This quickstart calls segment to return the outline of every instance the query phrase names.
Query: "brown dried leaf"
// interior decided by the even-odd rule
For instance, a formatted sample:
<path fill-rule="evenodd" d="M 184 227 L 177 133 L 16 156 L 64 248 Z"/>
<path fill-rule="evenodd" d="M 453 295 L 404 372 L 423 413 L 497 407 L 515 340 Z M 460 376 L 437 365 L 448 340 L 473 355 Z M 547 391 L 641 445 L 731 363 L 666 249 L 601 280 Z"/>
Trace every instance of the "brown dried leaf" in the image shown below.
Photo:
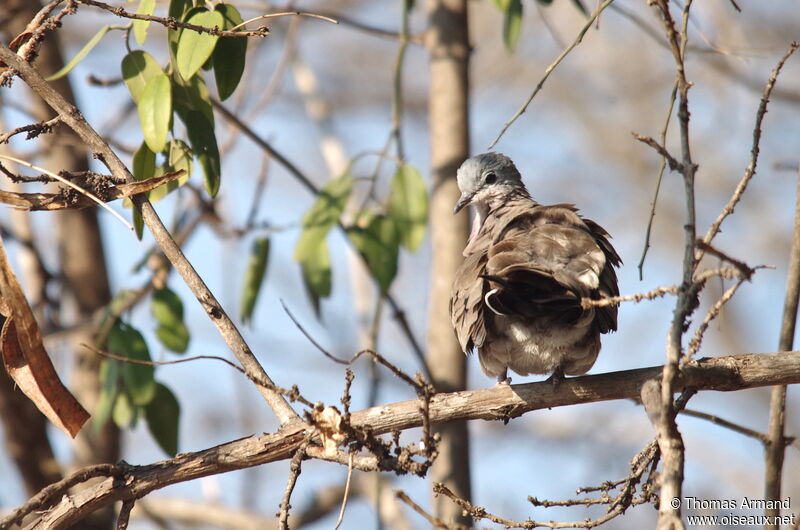
<path fill-rule="evenodd" d="M 61 382 L 44 348 L 41 333 L 26 299 L 7 258 L 4 247 L 0 238 L 0 294 L 4 303 L 0 305 L 0 310 L 7 318 L 0 333 L 0 346 L 5 367 L 9 374 L 18 386 L 50 421 L 74 438 L 82 426 L 90 418 L 88 413 Z"/>
<path fill-rule="evenodd" d="M 342 416 L 336 407 L 328 406 L 321 410 L 316 410 L 312 411 L 312 416 L 322 439 L 324 450 L 323 454 L 328 457 L 334 457 L 338 452 L 337 446 L 343 442 L 347 436 L 341 431 L 342 423 Z"/>

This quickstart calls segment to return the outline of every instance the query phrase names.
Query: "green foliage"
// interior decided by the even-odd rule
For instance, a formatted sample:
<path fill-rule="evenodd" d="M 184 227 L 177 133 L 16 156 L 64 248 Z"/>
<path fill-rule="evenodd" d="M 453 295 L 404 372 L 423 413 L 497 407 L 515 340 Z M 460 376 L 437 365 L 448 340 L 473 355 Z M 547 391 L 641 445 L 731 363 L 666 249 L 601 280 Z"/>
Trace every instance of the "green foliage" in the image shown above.
<path fill-rule="evenodd" d="M 180 406 L 174 394 L 164 384 L 156 383 L 154 396 L 144 409 L 148 427 L 153 437 L 159 445 L 169 456 L 174 457 L 178 452 L 179 432 Z"/>
<path fill-rule="evenodd" d="M 253 243 L 246 271 L 242 290 L 240 310 L 240 317 L 243 323 L 251 322 L 254 309 L 264 278 L 268 261 L 270 242 L 267 237 L 261 237 L 256 239 Z"/>
<path fill-rule="evenodd" d="M 179 75 L 174 74 L 173 79 L 173 93 L 175 101 L 175 110 L 186 124 L 185 116 L 193 110 L 201 112 L 206 119 L 213 125 L 215 122 L 213 114 L 213 109 L 206 84 L 201 76 L 195 76 L 189 81 L 182 80 Z"/>
<path fill-rule="evenodd" d="M 163 72 L 157 61 L 149 54 L 141 50 L 135 50 L 126 55 L 122 61 L 121 67 L 123 79 L 131 95 L 134 102 L 138 103 L 147 84 L 150 80 Z"/>
<path fill-rule="evenodd" d="M 386 293 L 397 273 L 399 250 L 399 232 L 392 218 L 385 215 L 368 215 L 361 221 L 366 225 L 362 228 L 358 226 L 348 228 L 348 236 L 364 258 L 371 273 L 382 293 Z"/>
<path fill-rule="evenodd" d="M 167 136 L 170 128 L 172 116 L 172 94 L 170 81 L 167 75 L 160 73 L 151 78 L 145 85 L 138 103 L 138 111 L 142 130 L 145 141 L 150 149 L 154 152 L 160 152 L 165 148 Z"/>
<path fill-rule="evenodd" d="M 353 179 L 348 173 L 338 178 L 330 180 L 323 188 L 311 208 L 305 215 L 302 222 L 303 230 L 296 245 L 294 254 L 295 260 L 302 263 L 311 256 L 319 253 L 319 246 L 326 237 L 329 231 L 339 220 L 352 190 Z"/>
<path fill-rule="evenodd" d="M 155 176 L 156 170 L 156 155 L 144 141 L 138 150 L 134 153 L 133 160 L 133 174 L 136 180 L 143 180 Z M 138 240 L 142 240 L 144 223 L 140 211 L 134 207 L 133 210 L 133 223 Z M 133 207 L 132 202 L 127 197 L 123 203 L 127 207 Z"/>
<path fill-rule="evenodd" d="M 45 78 L 46 81 L 53 81 L 63 77 L 69 73 L 80 61 L 84 59 L 93 48 L 99 43 L 102 38 L 111 28 L 110 26 L 106 25 L 99 30 L 84 46 L 77 54 L 60 69 L 56 72 Z"/>
<path fill-rule="evenodd" d="M 103 359 L 100 364 L 99 369 L 99 379 L 101 387 L 96 409 L 93 415 L 93 427 L 96 433 L 106 424 L 111 415 L 114 404 L 119 391 L 119 384 L 121 376 L 120 362 L 114 359 Z"/>
<path fill-rule="evenodd" d="M 510 52 L 514 52 L 520 36 L 523 16 L 523 8 L 521 0 L 510 0 L 504 12 L 503 40 L 507 50 Z"/>
<path fill-rule="evenodd" d="M 147 30 L 151 22 L 147 20 L 135 20 L 132 22 L 133 28 L 133 32 L 136 40 L 140 46 L 144 44 L 147 34 Z M 156 3 L 155 0 L 141 0 L 136 11 L 137 14 L 152 15 L 154 11 Z"/>
<path fill-rule="evenodd" d="M 120 392 L 117 396 L 113 406 L 112 418 L 115 424 L 121 428 L 134 427 L 135 423 L 138 418 L 138 409 L 131 401 L 129 395 L 125 392 Z"/>
<path fill-rule="evenodd" d="M 163 345 L 172 351 L 178 353 L 186 353 L 190 337 L 188 329 L 183 320 L 183 305 L 180 297 L 168 288 L 164 287 L 155 291 L 152 296 L 151 311 L 158 324 L 155 332 L 156 336 Z"/>
<path fill-rule="evenodd" d="M 219 98 L 224 101 L 232 94 L 239 83 L 244 72 L 246 59 L 247 39 L 243 37 L 222 37 L 217 43 L 212 55 L 214 72 Z M 229 4 L 219 4 L 214 8 L 224 16 L 224 30 L 230 30 L 244 21 L 236 8 Z"/>
<path fill-rule="evenodd" d="M 166 161 L 161 169 L 161 174 L 175 171 L 184 170 L 184 174 L 177 179 L 157 187 L 148 193 L 149 200 L 153 203 L 157 202 L 174 190 L 184 185 L 190 178 L 192 171 L 192 154 L 191 150 L 187 144 L 181 140 L 173 139 L 170 143 Z"/>
<path fill-rule="evenodd" d="M 216 196 L 220 186 L 221 178 L 221 163 L 213 124 L 201 111 L 193 110 L 186 113 L 184 120 L 192 149 L 204 171 L 206 192 L 212 197 Z"/>
<path fill-rule="evenodd" d="M 219 37 L 208 33 L 200 33 L 193 30 L 185 29 L 179 34 L 176 57 L 177 71 L 185 81 L 190 79 L 203 65 L 211 56 Z M 194 25 L 212 28 L 223 28 L 225 23 L 223 15 L 218 11 L 209 11 L 205 9 L 200 9 L 192 12 L 186 22 Z"/>
<path fill-rule="evenodd" d="M 151 361 L 151 359 L 147 345 L 141 333 L 134 328 L 118 320 L 111 329 L 108 336 L 108 351 L 132 360 L 145 361 Z M 152 365 L 137 364 L 126 362 L 121 365 L 121 378 L 134 405 L 146 405 L 153 397 L 155 392 L 154 369 Z"/>
<path fill-rule="evenodd" d="M 296 245 L 294 256 L 296 261 L 300 262 L 302 269 L 303 279 L 316 313 L 319 315 L 319 300 L 330 295 L 332 278 L 331 271 L 331 264 L 326 237 L 331 228 L 338 222 L 352 191 L 353 179 L 348 173 L 338 178 L 330 180 L 320 191 L 316 201 L 304 216 L 302 224 L 303 229 Z"/>
<path fill-rule="evenodd" d="M 412 252 L 416 251 L 424 238 L 428 212 L 428 195 L 424 180 L 418 171 L 408 164 L 402 164 L 397 170 L 391 182 L 391 193 L 389 200 L 388 212 L 396 227 L 399 235 L 400 241 L 405 248 Z"/>
<path fill-rule="evenodd" d="M 318 318 L 320 314 L 320 300 L 330 295 L 332 287 L 332 281 L 331 262 L 327 242 L 325 239 L 321 239 L 317 245 L 312 251 L 301 263 L 302 275 L 305 287 L 311 299 L 312 305 Z"/>

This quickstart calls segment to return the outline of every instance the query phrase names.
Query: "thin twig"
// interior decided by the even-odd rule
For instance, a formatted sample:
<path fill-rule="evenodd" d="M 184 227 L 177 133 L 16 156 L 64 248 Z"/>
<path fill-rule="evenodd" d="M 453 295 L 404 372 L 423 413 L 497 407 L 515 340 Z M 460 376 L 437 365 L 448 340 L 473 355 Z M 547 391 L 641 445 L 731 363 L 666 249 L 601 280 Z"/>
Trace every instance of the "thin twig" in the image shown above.
<path fill-rule="evenodd" d="M 254 36 L 263 37 L 269 35 L 269 31 L 266 27 L 251 31 L 244 31 L 222 30 L 217 27 L 207 27 L 180 21 L 172 17 L 163 17 L 152 15 L 129 12 L 122 8 L 113 6 L 96 0 L 75 0 L 80 3 L 97 7 L 106 11 L 110 12 L 119 17 L 137 20 L 141 20 L 153 22 L 160 24 L 170 29 L 176 29 L 180 28 L 222 37 L 247 37 Z"/>
<path fill-rule="evenodd" d="M 704 243 L 710 243 L 719 231 L 723 222 L 734 210 L 740 200 L 756 170 L 760 148 L 760 143 L 762 132 L 762 123 L 767 111 L 769 99 L 783 65 L 796 50 L 800 44 L 795 41 L 789 47 L 772 71 L 763 92 L 756 115 L 755 124 L 753 130 L 753 138 L 750 161 L 727 204 L 723 208 L 717 219 L 712 223 L 703 239 Z M 697 261 L 702 257 L 704 251 L 698 250 Z"/>
<path fill-rule="evenodd" d="M 717 301 L 713 305 L 706 314 L 702 322 L 695 331 L 695 335 L 690 342 L 687 351 L 681 362 L 686 362 L 694 356 L 699 350 L 705 332 L 710 324 L 719 314 L 726 303 L 731 299 L 738 289 L 749 278 L 745 277 L 741 277 L 733 286 L 729 287 Z"/>
<path fill-rule="evenodd" d="M 657 179 L 656 186 L 651 203 L 651 207 L 645 234 L 645 239 L 640 260 L 637 267 L 639 272 L 639 280 L 643 281 L 643 269 L 645 260 L 650 247 L 650 241 L 652 228 L 656 211 L 656 207 L 665 169 L 667 164 L 667 158 L 662 156 Z M 666 145 L 666 137 L 671 120 L 677 93 L 677 82 L 673 87 L 669 100 L 668 109 L 663 127 L 660 134 L 660 145 Z"/>
<path fill-rule="evenodd" d="M 765 444 L 769 442 L 767 435 L 758 431 L 734 423 L 719 417 L 715 415 L 690 409 L 684 409 L 681 414 L 707 420 L 714 424 L 727 428 L 733 431 L 758 440 Z"/>
<path fill-rule="evenodd" d="M 307 438 L 293 454 L 290 464 L 286 487 L 280 505 L 280 510 L 278 515 L 279 519 L 278 523 L 281 530 L 288 530 L 289 526 L 288 522 L 289 518 L 289 512 L 291 508 L 290 499 L 298 478 L 301 472 L 301 463 L 305 456 L 305 452 L 311 439 Z"/>
<path fill-rule="evenodd" d="M 5 159 L 41 172 L 77 191 L 83 195 L 89 198 L 108 211 L 133 233 L 134 227 L 117 212 L 94 194 L 63 177 L 55 173 L 40 167 L 36 166 L 25 161 L 8 155 L 0 155 L 0 158 Z"/>
<path fill-rule="evenodd" d="M 93 347 L 84 343 L 79 344 L 94 353 L 103 357 L 130 364 L 153 366 L 171 365 L 205 359 L 221 361 L 238 371 L 257 384 L 266 386 L 266 382 L 262 380 L 258 380 L 241 367 L 237 365 L 229 360 L 222 357 L 210 355 L 200 355 L 168 361 L 149 361 L 131 358 L 119 355 Z M 300 394 L 297 385 L 293 385 L 292 389 L 285 389 L 273 384 L 271 387 L 274 391 L 287 397 L 292 401 L 297 401 L 310 408 L 314 408 L 314 404 Z"/>
<path fill-rule="evenodd" d="M 251 18 L 233 27 L 228 31 L 236 31 L 250 23 L 259 20 L 289 16 L 302 16 L 324 20 L 335 24 L 339 24 L 339 21 L 331 17 L 306 11 L 288 11 L 286 12 L 272 13 L 266 14 Z"/>
<path fill-rule="evenodd" d="M 683 165 L 673 157 L 665 147 L 657 142 L 652 137 L 644 136 L 634 132 L 633 132 L 631 133 L 634 138 L 656 150 L 661 157 L 668 162 L 671 171 L 683 172 Z"/>
<path fill-rule="evenodd" d="M 402 501 L 427 520 L 429 524 L 436 528 L 441 528 L 451 530 L 457 530 L 466 529 L 467 527 L 456 523 L 448 524 L 428 513 L 416 503 L 403 491 L 398 489 L 399 490 L 395 490 L 395 496 Z"/>
<path fill-rule="evenodd" d="M 128 527 L 131 512 L 135 504 L 135 499 L 126 499 L 122 504 L 120 511 L 117 517 L 116 528 L 118 530 L 126 530 Z"/>
<path fill-rule="evenodd" d="M 507 130 L 527 109 L 530 104 L 541 89 L 552 72 L 562 61 L 577 45 L 581 43 L 586 33 L 590 28 L 601 12 L 613 2 L 613 0 L 604 0 L 597 8 L 587 20 L 585 24 L 578 34 L 574 41 L 566 48 L 560 54 L 546 69 L 544 74 L 533 91 L 524 103 L 510 119 L 506 122 L 497 136 L 489 145 L 487 149 L 491 150 L 496 144 Z"/>
<path fill-rule="evenodd" d="M 348 471 L 345 485 L 341 508 L 339 513 L 338 518 L 333 530 L 338 530 L 343 521 L 344 516 L 349 496 L 351 482 L 353 469 L 353 452 L 351 451 L 349 455 Z"/>
<path fill-rule="evenodd" d="M 55 125 L 61 121 L 60 117 L 57 116 L 49 120 L 18 127 L 4 134 L 0 135 L 0 144 L 6 144 L 14 136 L 27 131 L 26 140 L 29 140 L 45 133 L 49 133 Z"/>
<path fill-rule="evenodd" d="M 585 309 L 592 307 L 602 307 L 612 305 L 616 305 L 621 302 L 632 301 L 637 303 L 643 300 L 652 300 L 663 297 L 668 294 L 678 294 L 678 286 L 660 286 L 648 292 L 622 296 L 604 297 L 599 299 L 581 298 L 581 306 Z"/>

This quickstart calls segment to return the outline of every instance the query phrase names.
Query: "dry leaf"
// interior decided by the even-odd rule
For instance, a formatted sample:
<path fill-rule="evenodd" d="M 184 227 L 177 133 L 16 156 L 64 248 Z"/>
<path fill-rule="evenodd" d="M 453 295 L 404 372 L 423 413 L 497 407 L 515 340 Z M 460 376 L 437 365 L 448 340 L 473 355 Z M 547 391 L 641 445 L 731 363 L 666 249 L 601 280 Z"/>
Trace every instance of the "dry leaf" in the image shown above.
<path fill-rule="evenodd" d="M 0 294 L 4 302 L 0 306 L 0 311 L 6 318 L 0 336 L 0 346 L 5 367 L 9 374 L 18 386 L 49 420 L 74 438 L 89 417 L 88 413 L 61 382 L 44 348 L 41 333 L 19 283 L 8 261 L 3 244 L 0 238 Z"/>
<path fill-rule="evenodd" d="M 321 411 L 313 410 L 312 415 L 323 442 L 324 449 L 323 454 L 328 457 L 336 456 L 338 452 L 337 448 L 346 438 L 341 429 L 342 423 L 342 418 L 341 414 L 336 407 L 328 406 Z"/>

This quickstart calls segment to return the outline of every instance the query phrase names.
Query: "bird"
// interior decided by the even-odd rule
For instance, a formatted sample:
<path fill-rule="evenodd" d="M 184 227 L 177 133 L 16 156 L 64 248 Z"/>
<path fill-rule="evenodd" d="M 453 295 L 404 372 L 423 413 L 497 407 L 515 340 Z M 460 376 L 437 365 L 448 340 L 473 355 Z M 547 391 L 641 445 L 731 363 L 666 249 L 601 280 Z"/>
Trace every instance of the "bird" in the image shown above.
<path fill-rule="evenodd" d="M 454 215 L 471 204 L 475 211 L 471 233 L 463 253 L 464 259 L 454 278 L 449 309 L 456 337 L 465 355 L 476 349 L 482 370 L 488 377 L 496 377 L 499 384 L 510 384 L 508 369 L 522 376 L 533 374 L 551 374 L 549 378 L 556 386 L 568 375 L 583 375 L 594 365 L 601 347 L 600 335 L 617 330 L 618 307 L 614 304 L 583 308 L 582 298 L 598 299 L 620 295 L 616 271 L 623 262 L 609 241 L 611 236 L 597 223 L 581 216 L 573 204 L 542 205 L 533 199 L 523 183 L 520 173 L 510 158 L 491 151 L 468 158 L 457 171 L 457 182 L 461 194 L 454 208 Z"/>

